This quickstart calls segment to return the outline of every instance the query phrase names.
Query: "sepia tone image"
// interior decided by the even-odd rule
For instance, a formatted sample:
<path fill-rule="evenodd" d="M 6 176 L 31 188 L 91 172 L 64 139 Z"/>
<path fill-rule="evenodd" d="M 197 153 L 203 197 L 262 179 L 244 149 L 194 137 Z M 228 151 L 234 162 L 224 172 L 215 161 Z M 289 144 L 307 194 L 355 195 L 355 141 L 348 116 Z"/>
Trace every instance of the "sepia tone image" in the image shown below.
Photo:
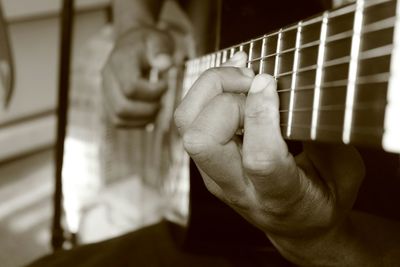
<path fill-rule="evenodd" d="M 287 267 L 400 267 L 400 2 L 396 0 L 12 0 L 0 0 L 0 266 L 5 267 L 107 267 L 111 266 L 178 267 Z"/>

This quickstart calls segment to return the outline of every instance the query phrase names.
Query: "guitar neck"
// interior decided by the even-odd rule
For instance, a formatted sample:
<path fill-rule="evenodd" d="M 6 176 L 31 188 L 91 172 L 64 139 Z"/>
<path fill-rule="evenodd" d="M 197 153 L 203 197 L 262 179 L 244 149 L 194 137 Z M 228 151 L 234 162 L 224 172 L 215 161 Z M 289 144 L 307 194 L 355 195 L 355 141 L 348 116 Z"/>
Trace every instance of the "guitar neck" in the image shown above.
<path fill-rule="evenodd" d="M 400 8 L 400 2 L 392 0 L 358 0 L 356 3 L 332 10 L 243 43 L 188 61 L 186 67 L 183 87 L 185 93 L 202 72 L 210 68 L 217 67 L 224 63 L 238 51 L 245 51 L 248 56 L 247 67 L 252 69 L 256 73 L 269 73 L 277 79 L 280 102 L 280 120 L 283 137 L 287 139 L 306 141 L 311 140 L 327 142 L 341 142 L 347 144 L 357 144 L 381 147 L 386 151 L 400 153 Z"/>

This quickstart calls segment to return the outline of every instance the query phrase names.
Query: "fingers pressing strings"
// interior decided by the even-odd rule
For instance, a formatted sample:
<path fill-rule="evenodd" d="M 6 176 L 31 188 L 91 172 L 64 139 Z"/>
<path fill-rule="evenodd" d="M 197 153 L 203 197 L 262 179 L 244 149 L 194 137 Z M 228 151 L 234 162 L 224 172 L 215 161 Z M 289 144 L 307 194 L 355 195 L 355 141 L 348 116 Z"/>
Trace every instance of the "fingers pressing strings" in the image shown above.
<path fill-rule="evenodd" d="M 246 102 L 244 124 L 243 157 L 243 164 L 246 174 L 258 189 L 269 197 L 285 197 L 285 195 L 290 195 L 297 190 L 300 182 L 297 173 L 297 167 L 293 159 L 281 134 L 279 112 L 279 99 L 276 90 L 276 82 L 272 76 L 266 74 L 262 74 L 255 77 L 252 84 L 247 97 Z"/>
<path fill-rule="evenodd" d="M 198 79 L 175 112 L 175 121 L 183 137 L 185 148 L 194 160 L 201 171 L 205 184 L 212 193 L 238 207 L 238 203 L 247 203 L 243 200 L 249 184 L 244 180 L 241 164 L 240 140 L 234 135 L 241 124 L 244 110 L 245 96 L 238 93 L 246 93 L 254 76 L 252 71 L 244 68 L 247 58 L 246 53 L 238 53 L 222 67 L 209 70 Z"/>
<path fill-rule="evenodd" d="M 180 104 L 175 113 L 175 122 L 182 136 L 186 130 L 193 122 L 204 107 L 216 96 L 224 92 L 235 93 L 246 93 L 254 77 L 254 73 L 245 67 L 247 55 L 243 52 L 242 52 L 236 54 L 223 67 L 210 69 L 200 76 Z"/>
<path fill-rule="evenodd" d="M 241 163 L 241 156 L 239 140 L 235 138 L 235 133 L 239 126 L 241 114 L 243 113 L 245 96 L 236 94 L 229 94 L 225 93 L 219 95 L 212 99 L 200 113 L 192 124 L 187 130 L 183 136 L 185 149 L 203 172 L 203 176 L 207 185 L 212 188 L 212 192 L 221 195 L 219 188 L 223 188 L 223 198 L 227 202 L 236 206 L 245 206 L 249 183 L 244 178 Z"/>

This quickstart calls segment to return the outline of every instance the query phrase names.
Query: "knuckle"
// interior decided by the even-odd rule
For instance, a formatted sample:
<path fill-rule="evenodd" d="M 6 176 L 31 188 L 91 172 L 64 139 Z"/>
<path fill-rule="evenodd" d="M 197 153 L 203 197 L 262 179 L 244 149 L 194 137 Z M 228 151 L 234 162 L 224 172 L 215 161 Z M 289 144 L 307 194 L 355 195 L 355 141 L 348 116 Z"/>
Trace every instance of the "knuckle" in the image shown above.
<path fill-rule="evenodd" d="M 245 114 L 246 118 L 257 118 L 270 113 L 269 113 L 271 109 L 267 102 L 261 102 L 253 105 L 246 105 L 246 107 Z"/>
<path fill-rule="evenodd" d="M 206 158 L 206 152 L 207 152 L 210 145 L 205 134 L 198 130 L 191 128 L 184 133 L 184 134 L 182 138 L 183 140 L 183 145 L 185 149 L 188 153 L 189 155 L 194 156 L 198 159 L 202 159 Z"/>
<path fill-rule="evenodd" d="M 276 172 L 277 166 L 278 166 L 277 162 L 275 162 L 269 159 L 265 158 L 261 159 L 257 158 L 252 155 L 248 155 L 243 157 L 243 167 L 246 173 L 251 175 L 260 176 L 269 176 Z"/>
<path fill-rule="evenodd" d="M 230 197 L 225 197 L 225 201 L 229 206 L 233 207 L 238 210 L 244 211 L 249 210 L 249 206 L 244 200 L 243 202 L 243 198 L 239 197 L 235 197 L 229 196 Z"/>
<path fill-rule="evenodd" d="M 267 214 L 269 218 L 275 218 L 284 219 L 284 218 L 289 216 L 290 213 L 288 207 L 285 205 L 280 204 L 282 203 L 271 203 L 271 201 L 269 202 L 262 203 L 262 204 L 260 208 L 262 211 L 262 213 Z"/>
<path fill-rule="evenodd" d="M 126 81 L 122 81 L 120 82 L 121 86 L 121 90 L 125 98 L 133 99 L 133 100 L 137 98 L 138 96 L 136 85 L 134 81 L 130 82 Z"/>
<path fill-rule="evenodd" d="M 121 103 L 118 105 L 116 105 L 115 110 L 115 116 L 118 118 L 124 118 L 129 117 L 133 115 L 129 108 L 127 107 L 126 103 Z"/>
<path fill-rule="evenodd" d="M 204 72 L 202 76 L 205 80 L 210 81 L 216 83 L 214 82 L 219 82 L 221 79 L 220 69 L 218 68 L 210 68 Z"/>
<path fill-rule="evenodd" d="M 214 101 L 216 101 L 220 104 L 218 105 L 228 106 L 232 106 L 235 102 L 234 96 L 231 94 L 227 93 L 223 93 L 218 95 L 214 98 Z"/>
<path fill-rule="evenodd" d="M 247 211 L 251 209 L 251 208 L 248 202 L 247 198 L 244 197 L 240 195 L 225 194 L 223 199 L 225 203 L 232 207 L 233 207 L 237 210 L 243 211 Z"/>
<path fill-rule="evenodd" d="M 152 116 L 157 115 L 158 112 L 160 108 L 160 106 L 156 103 L 152 104 L 148 107 L 148 115 Z M 145 115 L 147 115 L 146 113 Z"/>

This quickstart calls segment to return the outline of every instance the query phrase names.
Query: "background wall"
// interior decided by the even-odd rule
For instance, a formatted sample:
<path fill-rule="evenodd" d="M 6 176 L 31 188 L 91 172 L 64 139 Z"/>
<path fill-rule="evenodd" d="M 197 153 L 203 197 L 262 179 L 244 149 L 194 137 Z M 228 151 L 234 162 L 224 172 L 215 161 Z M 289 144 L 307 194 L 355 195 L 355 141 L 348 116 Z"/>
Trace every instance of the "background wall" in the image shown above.
<path fill-rule="evenodd" d="M 57 90 L 59 47 L 59 29 L 61 0 L 2 0 L 3 8 L 8 25 L 15 64 L 16 80 L 12 101 L 7 110 L 0 110 L 0 162 L 12 159 L 24 154 L 53 146 L 55 139 Z M 75 0 L 76 12 L 74 34 L 74 56 L 78 53 L 84 42 L 107 23 L 107 8 L 110 0 Z"/>

